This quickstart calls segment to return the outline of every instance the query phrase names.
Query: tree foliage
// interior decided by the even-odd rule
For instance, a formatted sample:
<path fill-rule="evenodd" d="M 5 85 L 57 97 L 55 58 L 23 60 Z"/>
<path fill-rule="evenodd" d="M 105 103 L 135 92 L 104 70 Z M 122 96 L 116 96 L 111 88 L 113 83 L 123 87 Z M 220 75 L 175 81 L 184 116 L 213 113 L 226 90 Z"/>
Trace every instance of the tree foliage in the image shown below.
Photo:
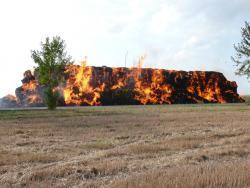
<path fill-rule="evenodd" d="M 44 43 L 42 41 L 41 44 L 41 50 L 32 50 L 31 52 L 31 56 L 36 64 L 37 64 L 38 77 L 40 84 L 42 84 L 45 88 L 45 97 L 44 99 L 49 109 L 55 109 L 57 104 L 57 101 L 59 96 L 58 92 L 54 90 L 64 79 L 64 74 L 65 66 L 70 63 L 71 63 L 71 58 L 68 54 L 67 56 L 65 41 L 63 40 L 58 36 L 52 38 L 52 41 L 51 39 L 47 37 Z"/>
<path fill-rule="evenodd" d="M 249 77 L 250 79 L 250 26 L 248 22 L 245 22 L 245 27 L 242 27 L 241 30 L 242 38 L 241 42 L 236 45 L 234 45 L 234 50 L 235 48 L 236 53 L 235 57 L 232 57 L 232 59 L 236 64 L 237 68 L 236 73 L 238 75 L 246 75 L 248 79 Z"/>

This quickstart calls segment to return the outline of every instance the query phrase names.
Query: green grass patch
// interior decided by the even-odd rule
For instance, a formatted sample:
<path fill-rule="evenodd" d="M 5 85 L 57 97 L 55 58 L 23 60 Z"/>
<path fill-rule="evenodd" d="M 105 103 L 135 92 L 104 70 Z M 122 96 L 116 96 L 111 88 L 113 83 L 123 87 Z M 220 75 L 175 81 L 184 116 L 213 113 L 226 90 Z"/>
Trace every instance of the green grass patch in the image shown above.
<path fill-rule="evenodd" d="M 86 116 L 106 116 L 118 114 L 120 113 L 115 111 L 96 110 L 92 110 L 91 107 L 86 107 L 79 109 L 81 108 L 71 109 L 73 108 L 65 109 L 59 109 L 52 111 L 44 109 L 28 109 L 8 110 L 0 110 L 0 120 L 6 120 L 25 119 L 46 118 L 57 117 L 67 117 Z"/>
<path fill-rule="evenodd" d="M 66 117 L 89 116 L 103 116 L 126 115 L 140 115 L 144 116 L 145 114 L 149 115 L 152 114 L 174 112 L 201 112 L 236 111 L 250 111 L 250 106 L 245 103 L 240 104 L 190 104 L 168 105 L 139 105 L 117 106 L 108 106 L 86 107 L 68 107 L 58 108 L 57 110 L 51 111 L 44 109 L 22 109 L 4 110 L 0 110 L 0 120 L 10 120 L 42 118 L 49 118 Z"/>

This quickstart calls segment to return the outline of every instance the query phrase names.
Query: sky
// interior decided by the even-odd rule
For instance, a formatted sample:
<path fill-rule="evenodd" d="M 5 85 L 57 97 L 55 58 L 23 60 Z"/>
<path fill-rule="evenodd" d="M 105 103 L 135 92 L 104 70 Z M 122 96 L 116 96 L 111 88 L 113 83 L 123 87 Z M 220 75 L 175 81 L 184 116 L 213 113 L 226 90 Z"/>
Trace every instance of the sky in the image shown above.
<path fill-rule="evenodd" d="M 146 56 L 144 67 L 171 69 L 190 71 L 194 70 L 215 71 L 223 72 L 227 79 L 236 81 L 238 85 L 238 90 L 241 95 L 250 94 L 250 84 L 245 77 L 239 77 L 234 74 L 236 68 L 230 57 L 235 54 L 233 44 L 240 42 L 241 38 L 240 28 L 244 26 L 244 21 L 250 21 L 250 0 L 204 0 L 200 1 L 194 0 L 21 0 L 0 0 L 0 97 L 9 94 L 14 94 L 16 87 L 20 86 L 24 70 L 32 69 L 35 65 L 31 57 L 31 50 L 40 49 L 40 44 L 46 37 L 61 36 L 67 44 L 67 51 L 77 63 L 87 56 L 89 65 L 118 67 L 125 65 L 125 55 L 127 54 L 127 67 L 133 66 L 137 59 L 142 55 Z"/>

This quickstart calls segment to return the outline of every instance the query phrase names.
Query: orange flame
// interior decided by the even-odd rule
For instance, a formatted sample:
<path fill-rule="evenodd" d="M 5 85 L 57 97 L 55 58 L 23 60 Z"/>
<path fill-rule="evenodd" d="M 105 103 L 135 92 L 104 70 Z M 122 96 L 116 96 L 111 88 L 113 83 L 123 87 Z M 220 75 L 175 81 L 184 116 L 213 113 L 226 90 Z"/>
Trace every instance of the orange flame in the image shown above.
<path fill-rule="evenodd" d="M 226 103 L 226 102 L 223 98 L 221 92 L 221 90 L 218 84 L 218 79 L 217 81 L 210 79 L 207 83 L 205 82 L 206 72 L 199 72 L 199 74 L 196 72 L 194 72 L 192 76 L 191 84 L 187 87 L 188 92 L 193 93 L 191 94 L 197 93 L 199 97 L 203 98 L 210 102 Z M 202 88 L 201 88 L 200 84 L 198 83 L 202 82 L 203 83 L 202 85 L 206 87 Z"/>
<path fill-rule="evenodd" d="M 227 81 L 222 74 L 213 72 L 200 72 L 168 71 L 161 69 L 157 69 L 141 68 L 146 56 L 141 56 L 136 67 L 128 68 L 118 68 L 94 67 L 86 66 L 86 60 L 81 63 L 81 66 L 71 64 L 67 66 L 65 71 L 66 77 L 66 83 L 55 88 L 54 91 L 58 91 L 63 94 L 65 105 L 101 105 L 109 96 L 118 100 L 124 100 L 118 96 L 121 89 L 130 89 L 123 94 L 128 95 L 128 97 L 133 97 L 133 102 L 135 99 L 135 104 L 156 104 L 189 103 L 209 102 L 220 103 L 225 103 L 228 101 L 234 101 L 230 99 L 230 94 L 237 102 L 242 100 L 234 90 L 237 86 L 235 83 Z M 28 103 L 42 103 L 42 99 L 38 94 L 37 88 L 39 85 L 36 80 L 33 80 L 28 83 L 23 84 L 22 89 L 27 99 Z M 131 96 L 129 92 L 130 90 L 134 91 Z"/>
<path fill-rule="evenodd" d="M 44 102 L 43 101 L 37 90 L 39 86 L 39 84 L 37 80 L 31 80 L 27 83 L 24 83 L 22 86 L 22 93 L 27 97 L 25 102 L 25 106 L 28 105 L 36 104 L 40 104 Z"/>
<path fill-rule="evenodd" d="M 14 96 L 9 94 L 4 97 L 5 98 L 10 101 L 17 101 L 17 98 Z"/>
<path fill-rule="evenodd" d="M 82 66 L 69 65 L 67 68 L 66 73 L 70 74 L 69 75 L 69 79 L 67 81 L 66 86 L 64 89 L 64 95 L 65 103 L 69 105 L 69 104 L 76 105 L 99 105 L 101 104 L 99 100 L 101 96 L 102 95 L 100 93 L 104 90 L 105 84 L 102 84 L 101 87 L 94 88 L 90 85 L 92 74 L 92 67 L 89 67 L 85 65 L 87 64 L 82 64 Z"/>
<path fill-rule="evenodd" d="M 24 83 L 22 86 L 23 91 L 26 91 L 24 92 L 29 91 L 35 91 L 38 85 L 37 81 L 36 80 L 32 80 L 28 83 Z"/>
<path fill-rule="evenodd" d="M 106 89 L 115 90 L 129 87 L 129 83 L 133 80 L 134 81 L 133 88 L 136 93 L 134 99 L 138 101 L 141 104 L 165 104 L 163 103 L 171 104 L 172 102 L 171 97 L 173 97 L 174 87 L 166 82 L 166 78 L 162 69 L 145 69 L 141 68 L 145 59 L 145 56 L 141 56 L 138 61 L 138 65 L 134 68 L 112 68 L 112 83 L 107 86 L 104 81 L 99 80 L 97 84 L 92 83 L 98 79 L 92 77 L 97 74 L 93 72 L 93 67 L 86 66 L 86 61 L 83 61 L 82 66 L 72 65 L 68 65 L 66 72 L 69 76 L 65 87 L 63 90 L 65 102 L 68 105 L 101 105 L 100 99 L 102 92 Z M 203 99 L 210 102 L 216 102 L 223 103 L 227 102 L 223 98 L 220 87 L 218 84 L 218 80 L 212 79 L 206 82 L 206 72 L 192 72 L 191 79 L 187 82 L 190 83 L 186 88 L 186 92 L 190 93 L 189 99 L 193 95 L 193 100 L 197 102 Z M 169 73 L 176 72 L 175 82 L 179 79 L 183 79 L 183 74 L 173 71 L 169 71 Z M 196 94 L 201 98 L 197 99 Z"/>
<path fill-rule="evenodd" d="M 135 77 L 135 90 L 138 94 L 135 98 L 143 104 L 161 104 L 166 103 L 170 104 L 171 103 L 169 99 L 168 99 L 171 95 L 172 91 L 172 87 L 170 85 L 166 84 L 163 83 L 164 79 L 162 72 L 162 70 L 156 69 L 153 72 L 152 79 L 148 82 L 143 82 L 141 78 L 141 69 L 139 68 L 140 69 L 135 69 L 136 72 Z"/>
<path fill-rule="evenodd" d="M 135 99 L 142 104 L 161 104 L 166 103 L 170 104 L 171 102 L 169 98 L 171 95 L 173 89 L 169 84 L 165 84 L 163 75 L 162 70 L 157 69 L 153 71 L 153 75 L 150 76 L 149 74 L 147 78 L 142 78 L 141 74 L 142 68 L 141 68 L 145 58 L 145 56 L 140 56 L 138 63 L 137 68 L 124 69 L 122 68 L 112 68 L 112 77 L 115 82 L 109 88 L 112 90 L 122 89 L 127 87 L 129 80 L 134 80 L 134 90 L 136 93 Z M 105 89 L 105 83 L 100 83 L 95 87 L 91 85 L 93 74 L 93 67 L 87 67 L 85 61 L 82 66 L 70 65 L 67 68 L 66 72 L 69 76 L 66 85 L 64 89 L 64 100 L 67 105 L 101 105 L 100 100 L 101 94 Z"/>
<path fill-rule="evenodd" d="M 33 104 L 42 103 L 42 98 L 41 100 L 40 96 L 36 95 L 32 95 L 28 96 L 28 99 L 27 100 L 29 104 Z"/>

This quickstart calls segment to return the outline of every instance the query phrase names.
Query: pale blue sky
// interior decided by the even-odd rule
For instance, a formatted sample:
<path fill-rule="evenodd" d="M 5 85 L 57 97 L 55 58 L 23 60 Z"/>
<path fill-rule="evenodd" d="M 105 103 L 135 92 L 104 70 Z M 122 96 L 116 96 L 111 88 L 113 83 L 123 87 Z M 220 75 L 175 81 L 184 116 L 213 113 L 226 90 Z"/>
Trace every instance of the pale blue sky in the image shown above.
<path fill-rule="evenodd" d="M 30 57 L 30 50 L 39 48 L 40 42 L 47 36 L 59 35 L 67 42 L 67 49 L 70 54 L 78 62 L 86 56 L 88 57 L 89 65 L 102 66 L 124 66 L 124 57 L 127 50 L 128 56 L 127 66 L 132 66 L 139 56 L 146 54 L 145 67 L 154 67 L 167 69 L 220 71 L 230 80 L 236 80 L 239 87 L 238 91 L 242 94 L 250 94 L 250 83 L 243 77 L 234 76 L 235 68 L 229 57 L 234 54 L 233 44 L 240 41 L 240 27 L 244 26 L 244 21 L 250 21 L 250 0 L 244 0 L 146 0 L 21 0 L 0 0 L 0 61 L 1 65 L 0 74 L 0 97 L 8 93 L 14 93 L 16 87 L 21 85 L 22 74 L 25 70 L 30 69 L 35 65 Z"/>

